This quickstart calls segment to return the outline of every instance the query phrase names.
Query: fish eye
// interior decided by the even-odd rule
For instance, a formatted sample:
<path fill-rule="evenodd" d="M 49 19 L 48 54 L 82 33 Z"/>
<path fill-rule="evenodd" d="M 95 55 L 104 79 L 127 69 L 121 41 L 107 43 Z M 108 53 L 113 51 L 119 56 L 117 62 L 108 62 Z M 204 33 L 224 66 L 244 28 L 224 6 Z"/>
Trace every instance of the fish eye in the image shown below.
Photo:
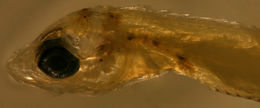
<path fill-rule="evenodd" d="M 44 41 L 42 45 L 37 49 L 41 52 L 38 59 L 38 65 L 39 69 L 49 76 L 53 77 L 54 78 L 65 78 L 71 76 L 77 72 L 79 68 L 79 59 L 76 57 L 59 43 L 60 39 L 53 39 L 51 40 Z"/>

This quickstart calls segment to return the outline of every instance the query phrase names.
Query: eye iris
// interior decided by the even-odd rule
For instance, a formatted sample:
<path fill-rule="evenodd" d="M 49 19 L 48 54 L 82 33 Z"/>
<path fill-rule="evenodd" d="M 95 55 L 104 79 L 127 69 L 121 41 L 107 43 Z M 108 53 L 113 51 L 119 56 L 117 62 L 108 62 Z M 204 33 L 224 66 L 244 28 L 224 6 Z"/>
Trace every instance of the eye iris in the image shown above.
<path fill-rule="evenodd" d="M 56 47 L 45 50 L 43 53 L 42 53 L 39 59 L 38 66 L 43 72 L 50 76 L 54 78 L 63 78 L 71 76 L 77 72 L 79 68 L 79 59 L 77 58 L 69 52 L 69 51 L 62 47 Z"/>

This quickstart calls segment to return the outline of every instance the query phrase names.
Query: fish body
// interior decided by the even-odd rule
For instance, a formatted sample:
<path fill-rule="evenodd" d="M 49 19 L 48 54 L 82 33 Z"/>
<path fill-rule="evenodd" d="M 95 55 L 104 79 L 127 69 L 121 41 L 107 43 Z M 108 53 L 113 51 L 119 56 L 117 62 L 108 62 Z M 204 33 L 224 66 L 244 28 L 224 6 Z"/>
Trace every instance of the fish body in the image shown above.
<path fill-rule="evenodd" d="M 10 58 L 7 66 L 9 70 L 9 74 L 16 80 L 36 87 L 60 94 L 65 93 L 85 93 L 91 95 L 108 91 L 115 90 L 123 86 L 128 85 L 133 83 L 158 77 L 168 72 L 174 72 L 198 80 L 207 85 L 214 90 L 231 95 L 237 96 L 260 101 L 260 49 L 259 45 L 260 39 L 260 31 L 257 27 L 243 25 L 233 21 L 222 20 L 203 17 L 195 17 L 184 14 L 175 14 L 163 11 L 156 11 L 138 7 L 125 7 L 121 8 L 105 7 L 96 7 L 83 9 L 72 13 L 56 22 L 48 28 L 28 46 L 18 51 L 15 55 Z M 60 46 L 66 49 L 74 56 L 79 59 L 79 64 L 78 71 L 70 76 L 60 75 L 56 74 L 52 77 L 45 73 L 43 69 L 39 68 L 39 62 L 43 52 L 50 47 L 55 47 Z"/>

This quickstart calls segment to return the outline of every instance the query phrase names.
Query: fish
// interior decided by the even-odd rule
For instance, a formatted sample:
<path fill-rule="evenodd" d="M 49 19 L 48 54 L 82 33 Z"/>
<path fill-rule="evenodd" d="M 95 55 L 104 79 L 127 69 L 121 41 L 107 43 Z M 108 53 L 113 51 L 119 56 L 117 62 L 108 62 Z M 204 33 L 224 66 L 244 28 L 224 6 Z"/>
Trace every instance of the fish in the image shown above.
<path fill-rule="evenodd" d="M 137 6 L 123 7 L 97 6 L 75 11 L 60 19 L 46 29 L 34 40 L 29 44 L 15 52 L 8 60 L 7 64 L 8 74 L 16 81 L 27 85 L 45 90 L 55 94 L 74 93 L 86 94 L 91 96 L 117 90 L 136 83 L 166 75 L 170 72 L 189 77 L 199 81 L 213 90 L 230 95 L 258 101 L 260 101 L 260 29 L 255 26 L 251 26 L 228 20 L 194 16 L 187 14 L 178 14 L 163 10 L 158 11 Z"/>

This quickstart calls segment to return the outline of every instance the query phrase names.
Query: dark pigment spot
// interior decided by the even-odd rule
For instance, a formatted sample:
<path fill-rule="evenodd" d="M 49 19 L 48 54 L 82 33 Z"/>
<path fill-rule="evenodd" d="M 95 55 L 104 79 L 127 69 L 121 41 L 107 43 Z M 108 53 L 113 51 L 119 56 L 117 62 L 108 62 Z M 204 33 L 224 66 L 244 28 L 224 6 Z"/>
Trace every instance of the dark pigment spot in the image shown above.
<path fill-rule="evenodd" d="M 109 15 L 110 18 L 114 18 L 114 16 L 111 12 Z"/>
<path fill-rule="evenodd" d="M 114 23 L 117 24 L 120 22 L 120 15 L 116 13 L 114 13 L 108 12 L 110 13 L 106 13 L 108 20 L 109 21 Z"/>
<path fill-rule="evenodd" d="M 230 93 L 226 91 L 227 96 L 228 95 L 232 95 Z"/>
<path fill-rule="evenodd" d="M 88 9 L 89 8 L 86 8 L 82 9 L 82 11 L 87 11 Z"/>
<path fill-rule="evenodd" d="M 127 39 L 130 40 L 134 39 L 136 37 L 132 34 L 131 34 L 127 36 Z"/>
<path fill-rule="evenodd" d="M 180 60 L 185 60 L 185 58 L 183 56 L 177 55 L 177 58 Z"/>
<path fill-rule="evenodd" d="M 246 97 L 249 99 L 253 99 L 254 98 L 250 96 Z"/>
<path fill-rule="evenodd" d="M 152 43 L 154 46 L 158 46 L 159 44 L 159 42 L 155 40 L 153 40 Z"/>

